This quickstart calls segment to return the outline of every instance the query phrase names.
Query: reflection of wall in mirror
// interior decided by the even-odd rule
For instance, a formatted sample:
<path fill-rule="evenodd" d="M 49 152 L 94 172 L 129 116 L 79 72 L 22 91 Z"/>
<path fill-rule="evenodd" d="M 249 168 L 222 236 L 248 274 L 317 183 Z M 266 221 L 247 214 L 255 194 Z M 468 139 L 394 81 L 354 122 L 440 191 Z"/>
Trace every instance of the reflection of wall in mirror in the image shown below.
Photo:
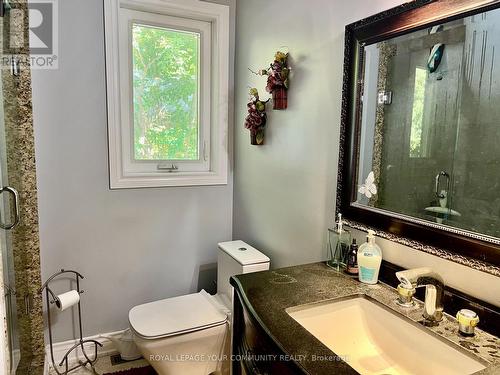
<path fill-rule="evenodd" d="M 362 119 L 360 139 L 360 152 L 359 161 L 358 180 L 360 184 L 373 169 L 372 165 L 373 157 L 375 121 L 377 106 L 377 82 L 379 62 L 379 48 L 375 44 L 366 47 L 364 59 L 365 63 L 365 72 L 363 92 Z M 357 203 L 368 204 L 368 198 L 358 193 Z"/>

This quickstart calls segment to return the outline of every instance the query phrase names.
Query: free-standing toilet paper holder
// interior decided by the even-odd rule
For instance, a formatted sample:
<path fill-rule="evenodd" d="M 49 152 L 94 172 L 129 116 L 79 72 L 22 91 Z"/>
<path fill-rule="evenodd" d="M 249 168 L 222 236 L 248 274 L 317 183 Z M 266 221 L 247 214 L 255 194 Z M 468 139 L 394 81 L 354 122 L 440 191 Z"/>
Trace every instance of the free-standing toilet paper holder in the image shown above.
<path fill-rule="evenodd" d="M 80 289 L 80 279 L 84 278 L 78 271 L 60 269 L 61 271 L 54 274 L 43 284 L 39 291 L 41 294 L 45 289 L 47 309 L 47 319 L 49 336 L 50 352 L 52 364 L 55 371 L 58 375 L 65 375 L 78 368 L 90 365 L 94 374 L 97 374 L 94 367 L 97 357 L 97 353 L 98 347 L 102 347 L 102 344 L 95 340 L 88 339 L 84 341 L 83 336 L 81 305 L 80 299 L 77 303 L 79 334 L 80 336 L 78 342 L 68 350 L 58 366 L 54 360 L 53 343 L 51 321 L 51 304 L 61 305 L 58 298 L 50 288 L 49 283 L 58 277 L 64 274 L 73 274 L 76 284 L 76 290 L 80 295 L 85 292 Z M 79 361 L 78 365 L 69 368 L 69 355 L 80 347 L 84 359 Z M 88 355 L 85 346 L 93 345 L 93 355 Z M 63 367 L 64 371 L 59 369 Z"/>

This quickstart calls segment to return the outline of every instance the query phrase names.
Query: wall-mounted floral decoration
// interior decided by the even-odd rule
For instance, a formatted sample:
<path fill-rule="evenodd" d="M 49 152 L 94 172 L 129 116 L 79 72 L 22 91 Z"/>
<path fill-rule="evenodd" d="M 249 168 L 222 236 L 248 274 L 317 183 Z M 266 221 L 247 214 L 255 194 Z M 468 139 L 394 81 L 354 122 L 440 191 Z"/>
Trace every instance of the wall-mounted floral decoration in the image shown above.
<path fill-rule="evenodd" d="M 287 108 L 287 91 L 289 87 L 289 81 L 290 69 L 288 65 L 288 60 L 289 54 L 279 51 L 276 52 L 274 61 L 267 70 L 261 70 L 259 73 L 268 77 L 267 82 L 266 91 L 272 94 L 273 100 L 273 109 L 278 110 L 283 110 Z"/>
<path fill-rule="evenodd" d="M 251 88 L 249 93 L 251 97 L 249 103 L 247 104 L 248 114 L 245 120 L 245 128 L 250 130 L 251 142 L 252 145 L 262 145 L 264 142 L 265 131 L 266 121 L 267 123 L 266 105 L 269 100 L 265 101 L 261 101 L 259 98 L 259 94 L 257 88 Z"/>

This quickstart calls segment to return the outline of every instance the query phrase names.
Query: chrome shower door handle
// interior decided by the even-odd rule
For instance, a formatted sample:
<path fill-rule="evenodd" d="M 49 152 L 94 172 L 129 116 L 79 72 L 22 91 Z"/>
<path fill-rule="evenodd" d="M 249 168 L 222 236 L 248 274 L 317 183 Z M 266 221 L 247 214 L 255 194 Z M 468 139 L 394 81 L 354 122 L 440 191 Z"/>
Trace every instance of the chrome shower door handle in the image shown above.
<path fill-rule="evenodd" d="M 6 187 L 0 188 L 0 195 L 4 193 L 5 192 L 12 194 L 14 207 L 13 206 L 14 216 L 14 220 L 10 223 L 4 223 L 1 219 L 1 214 L 0 217 L 0 228 L 7 230 L 13 229 L 15 227 L 19 224 L 20 218 L 19 198 L 19 194 L 17 190 L 11 187 L 7 186 Z"/>
<path fill-rule="evenodd" d="M 435 194 L 437 198 L 442 199 L 446 197 L 445 195 L 441 193 L 440 188 L 440 180 L 442 176 L 446 177 L 447 180 L 446 191 L 449 191 L 450 185 L 450 177 L 448 173 L 444 171 L 441 171 L 440 173 L 436 175 L 435 180 Z"/>

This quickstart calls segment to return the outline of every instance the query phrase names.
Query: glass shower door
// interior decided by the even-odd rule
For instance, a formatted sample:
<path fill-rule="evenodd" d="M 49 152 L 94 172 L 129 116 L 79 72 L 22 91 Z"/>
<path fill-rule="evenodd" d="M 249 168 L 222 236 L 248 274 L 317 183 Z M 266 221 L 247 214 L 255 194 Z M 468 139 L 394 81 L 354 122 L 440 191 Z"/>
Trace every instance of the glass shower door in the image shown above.
<path fill-rule="evenodd" d="M 441 209 L 447 212 L 451 198 L 450 186 L 454 173 L 454 156 L 458 124 L 456 103 L 461 97 L 460 87 L 449 83 L 458 81 L 461 71 L 458 63 L 451 65 L 447 59 L 442 62 L 441 67 L 446 72 L 441 76 L 430 74 L 426 65 L 429 55 L 429 49 L 404 50 L 399 42 L 392 45 L 382 45 L 380 54 L 385 54 L 389 56 L 386 63 L 388 76 L 384 81 L 385 89 L 393 95 L 390 104 L 378 105 L 380 133 L 384 136 L 378 154 L 378 164 L 374 160 L 373 165 L 379 165 L 379 194 L 372 200 L 378 208 L 427 220 L 445 222 L 447 215 L 441 213 Z M 453 46 L 447 46 L 447 52 L 453 62 L 460 62 L 460 55 L 463 49 L 463 45 L 458 44 Z"/>
<path fill-rule="evenodd" d="M 500 154 L 498 148 L 500 141 L 500 129 L 499 125 L 500 111 L 500 81 L 498 77 L 498 51 L 500 47 L 500 8 L 483 14 L 465 18 L 463 22 L 466 27 L 465 38 L 465 48 L 468 52 L 461 79 L 464 84 L 464 92 L 460 102 L 456 149 L 454 160 L 453 208 L 462 215 L 453 217 L 452 226 L 500 239 L 500 197 L 499 193 L 500 183 Z"/>
<path fill-rule="evenodd" d="M 17 190 L 8 185 L 7 158 L 4 113 L 4 103 L 3 86 L 0 78 L 0 247 L 2 263 L 1 268 L 1 281 L 3 285 L 3 300 L 7 329 L 5 340 L 6 340 L 6 355 L 7 365 L 11 374 L 15 372 L 20 359 L 20 351 L 19 338 L 17 328 L 17 309 L 15 285 L 14 261 L 10 231 L 14 229 L 19 220 L 19 200 Z"/>

